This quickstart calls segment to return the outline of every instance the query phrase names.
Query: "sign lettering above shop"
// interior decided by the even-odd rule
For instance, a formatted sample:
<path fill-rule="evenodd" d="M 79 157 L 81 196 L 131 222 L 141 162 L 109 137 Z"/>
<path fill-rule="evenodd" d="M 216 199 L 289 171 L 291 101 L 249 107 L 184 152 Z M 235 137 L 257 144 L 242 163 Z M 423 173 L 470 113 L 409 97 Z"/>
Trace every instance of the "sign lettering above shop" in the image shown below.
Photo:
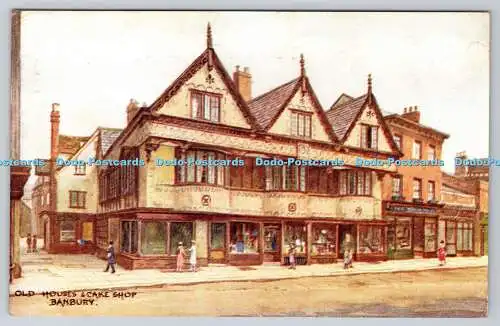
<path fill-rule="evenodd" d="M 389 204 L 387 204 L 386 209 L 388 211 L 392 212 L 405 213 L 426 214 L 437 214 L 437 210 L 434 208 L 421 207 L 409 206 L 404 206 Z"/>

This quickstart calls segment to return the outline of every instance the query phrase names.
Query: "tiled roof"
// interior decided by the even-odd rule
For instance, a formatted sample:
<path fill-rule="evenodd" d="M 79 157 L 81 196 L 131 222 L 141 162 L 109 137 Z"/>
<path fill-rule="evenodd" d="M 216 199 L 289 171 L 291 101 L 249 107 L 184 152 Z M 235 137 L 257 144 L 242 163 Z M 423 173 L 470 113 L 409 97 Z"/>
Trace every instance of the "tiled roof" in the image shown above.
<path fill-rule="evenodd" d="M 368 94 L 364 94 L 366 95 L 361 96 L 336 107 L 333 107 L 325 113 L 337 137 L 341 140 L 345 137 L 347 132 L 354 121 L 366 100 Z"/>
<path fill-rule="evenodd" d="M 295 93 L 299 84 L 300 77 L 299 77 L 273 89 L 251 100 L 248 104 L 251 113 L 255 118 L 260 128 L 265 129 L 269 128 L 271 123 L 276 119 L 276 117 L 281 111 L 283 107 Z"/>
<path fill-rule="evenodd" d="M 119 136 L 123 130 L 124 129 L 109 128 L 99 127 L 100 133 L 100 142 L 101 154 L 104 155 L 114 142 Z"/>
<path fill-rule="evenodd" d="M 81 147 L 85 142 L 87 142 L 90 137 L 73 136 L 63 135 L 59 135 L 59 153 L 62 154 L 67 154 L 74 155 Z"/>

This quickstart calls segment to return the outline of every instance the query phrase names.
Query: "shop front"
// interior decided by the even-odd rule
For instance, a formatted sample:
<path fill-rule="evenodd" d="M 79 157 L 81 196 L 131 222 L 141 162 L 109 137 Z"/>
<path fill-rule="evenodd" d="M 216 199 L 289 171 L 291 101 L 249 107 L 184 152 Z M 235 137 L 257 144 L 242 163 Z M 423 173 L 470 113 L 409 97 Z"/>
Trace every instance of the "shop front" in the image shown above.
<path fill-rule="evenodd" d="M 445 241 L 446 249 L 448 256 L 474 256 L 474 251 L 475 228 L 476 222 L 475 218 L 476 214 L 476 209 L 454 209 L 444 208 L 442 217 L 439 221 L 439 241 Z"/>
<path fill-rule="evenodd" d="M 435 204 L 414 203 L 393 201 L 388 201 L 383 203 L 383 214 L 389 225 L 387 237 L 388 255 L 388 259 L 410 259 L 416 257 L 430 258 L 435 257 L 438 246 L 438 225 L 439 209 L 443 205 Z"/>

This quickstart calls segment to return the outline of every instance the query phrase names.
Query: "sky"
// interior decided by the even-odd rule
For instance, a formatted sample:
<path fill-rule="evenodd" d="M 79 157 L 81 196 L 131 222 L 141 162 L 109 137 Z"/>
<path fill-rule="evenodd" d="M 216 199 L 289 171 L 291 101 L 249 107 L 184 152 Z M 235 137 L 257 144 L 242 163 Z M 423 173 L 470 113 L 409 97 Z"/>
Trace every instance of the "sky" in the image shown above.
<path fill-rule="evenodd" d="M 50 151 L 50 112 L 52 102 L 60 103 L 61 120 L 59 133 L 80 136 L 90 135 L 98 126 L 123 128 L 126 121 L 126 106 L 131 98 L 150 104 L 163 92 L 206 47 L 206 24 L 211 22 L 214 47 L 228 72 L 232 73 L 236 65 L 250 67 L 253 97 L 299 76 L 299 54 L 304 53 L 307 74 L 323 108 L 328 109 L 342 92 L 356 97 L 366 93 L 367 75 L 372 73 L 374 93 L 381 108 L 386 111 L 401 113 L 406 106 L 418 106 L 421 113 L 421 123 L 451 135 L 444 143 L 442 158 L 447 172 L 453 172 L 455 153 L 466 150 L 470 157 L 487 157 L 489 149 L 489 67 L 490 23 L 488 13 L 377 13 L 175 12 L 23 12 L 21 27 L 21 159 L 48 158 Z"/>

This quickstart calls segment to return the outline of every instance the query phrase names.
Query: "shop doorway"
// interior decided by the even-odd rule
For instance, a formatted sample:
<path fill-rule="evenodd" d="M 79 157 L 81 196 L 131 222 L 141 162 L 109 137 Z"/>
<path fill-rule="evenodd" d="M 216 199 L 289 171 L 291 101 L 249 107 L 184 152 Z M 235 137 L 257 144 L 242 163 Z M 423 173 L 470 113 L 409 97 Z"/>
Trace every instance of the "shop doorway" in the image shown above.
<path fill-rule="evenodd" d="M 210 230 L 209 263 L 222 264 L 227 263 L 227 242 L 226 240 L 228 228 L 226 222 L 214 222 L 210 224 Z"/>
<path fill-rule="evenodd" d="M 352 224 L 340 224 L 339 227 L 339 240 L 340 244 L 339 248 L 338 257 L 342 259 L 344 258 L 344 252 L 347 250 L 353 250 L 353 256 L 356 260 L 356 251 L 357 245 L 356 241 L 357 237 L 356 230 L 356 225 Z"/>
<path fill-rule="evenodd" d="M 277 224 L 264 224 L 264 262 L 281 262 L 281 225 Z"/>

